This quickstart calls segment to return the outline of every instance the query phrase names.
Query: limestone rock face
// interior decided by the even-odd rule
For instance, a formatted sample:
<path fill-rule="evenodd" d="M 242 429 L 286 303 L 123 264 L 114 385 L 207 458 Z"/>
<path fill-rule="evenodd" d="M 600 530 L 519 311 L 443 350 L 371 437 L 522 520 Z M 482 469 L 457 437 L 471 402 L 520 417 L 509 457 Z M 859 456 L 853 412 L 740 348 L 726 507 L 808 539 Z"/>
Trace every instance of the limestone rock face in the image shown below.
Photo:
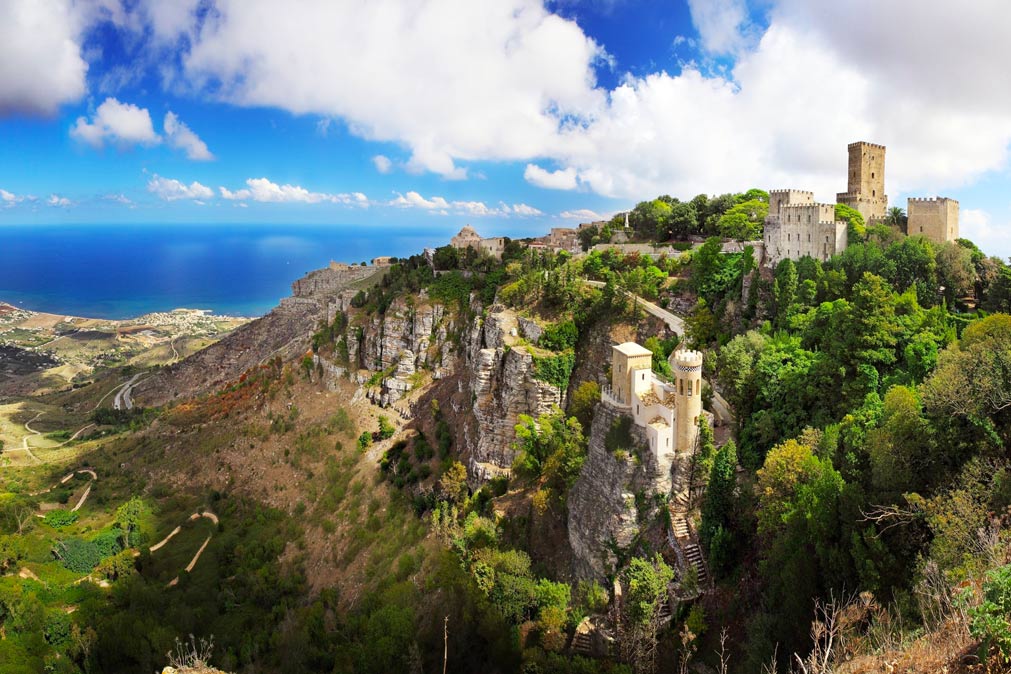
<path fill-rule="evenodd" d="M 484 321 L 476 320 L 471 326 L 466 355 L 473 414 L 476 421 L 476 431 L 466 437 L 470 457 L 469 470 L 472 479 L 482 481 L 506 472 L 510 469 L 516 454 L 512 447 L 515 437 L 515 429 L 520 413 L 535 416 L 550 411 L 553 406 L 562 404 L 564 393 L 551 384 L 534 378 L 533 358 L 523 346 L 511 347 L 515 340 L 517 321 L 514 313 L 499 306 L 493 306 Z"/>
<path fill-rule="evenodd" d="M 617 560 L 612 548 L 629 546 L 639 531 L 635 493 L 647 495 L 670 492 L 671 476 L 654 474 L 646 465 L 639 465 L 631 457 L 619 459 L 605 447 L 605 439 L 609 429 L 622 413 L 602 402 L 596 407 L 588 444 L 588 454 L 579 476 L 568 497 L 568 522 L 569 540 L 574 556 L 574 575 L 580 579 L 604 579 L 613 568 Z M 644 428 L 632 424 L 630 431 L 633 441 L 641 447 L 648 446 Z"/>

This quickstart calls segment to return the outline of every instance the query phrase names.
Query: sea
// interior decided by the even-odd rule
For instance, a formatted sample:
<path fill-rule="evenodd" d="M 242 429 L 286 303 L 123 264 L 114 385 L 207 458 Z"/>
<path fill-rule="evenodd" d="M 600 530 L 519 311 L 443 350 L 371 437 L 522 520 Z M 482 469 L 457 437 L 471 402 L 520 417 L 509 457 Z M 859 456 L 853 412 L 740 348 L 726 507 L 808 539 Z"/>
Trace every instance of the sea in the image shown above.
<path fill-rule="evenodd" d="M 265 314 L 290 292 L 291 282 L 312 270 L 326 266 L 331 261 L 356 263 L 384 255 L 403 257 L 422 252 L 424 248 L 445 245 L 460 226 L 431 228 L 353 225 L 176 224 L 166 225 L 0 225 L 0 301 L 34 311 L 98 318 L 120 319 L 179 308 L 204 309 L 223 315 L 255 317 Z"/>

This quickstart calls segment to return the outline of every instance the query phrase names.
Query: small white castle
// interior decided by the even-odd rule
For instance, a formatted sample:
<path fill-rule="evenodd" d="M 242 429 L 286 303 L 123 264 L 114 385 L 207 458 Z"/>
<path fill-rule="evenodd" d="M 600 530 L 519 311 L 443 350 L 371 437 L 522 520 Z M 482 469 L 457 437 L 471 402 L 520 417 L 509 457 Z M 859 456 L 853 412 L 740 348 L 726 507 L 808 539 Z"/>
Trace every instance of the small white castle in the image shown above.
<path fill-rule="evenodd" d="M 652 372 L 652 352 L 637 343 L 627 342 L 612 347 L 612 366 L 611 385 L 602 392 L 604 402 L 629 413 L 636 425 L 645 428 L 650 450 L 655 460 L 656 468 L 668 475 L 676 454 L 693 452 L 697 440 L 699 419 L 702 414 L 702 381 L 701 376 L 703 353 L 693 350 L 679 350 L 673 354 L 674 382 L 664 381 Z"/>

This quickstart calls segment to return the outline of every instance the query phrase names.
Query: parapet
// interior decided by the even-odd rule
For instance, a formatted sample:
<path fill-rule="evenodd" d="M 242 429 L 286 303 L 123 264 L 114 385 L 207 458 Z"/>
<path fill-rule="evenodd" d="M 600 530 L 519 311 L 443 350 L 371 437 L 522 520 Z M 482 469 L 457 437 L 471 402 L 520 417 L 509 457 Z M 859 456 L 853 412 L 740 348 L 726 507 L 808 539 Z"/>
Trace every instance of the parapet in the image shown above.
<path fill-rule="evenodd" d="M 883 145 L 869 142 L 865 141 L 858 141 L 847 144 L 848 149 L 858 146 L 865 146 L 884 150 L 887 148 Z"/>
<path fill-rule="evenodd" d="M 813 191 L 802 190 L 787 188 L 783 189 L 779 189 L 771 190 L 769 192 L 770 195 L 777 194 L 788 194 L 793 193 L 798 194 L 813 195 Z"/>
<path fill-rule="evenodd" d="M 674 364 L 677 370 L 683 372 L 690 372 L 701 368 L 703 360 L 703 352 L 695 350 L 681 350 L 674 353 Z"/>
<path fill-rule="evenodd" d="M 941 204 L 948 203 L 953 203 L 958 204 L 959 202 L 954 199 L 943 197 L 926 197 L 918 198 L 912 197 L 907 199 L 909 202 L 922 203 L 926 204 L 933 203 Z"/>

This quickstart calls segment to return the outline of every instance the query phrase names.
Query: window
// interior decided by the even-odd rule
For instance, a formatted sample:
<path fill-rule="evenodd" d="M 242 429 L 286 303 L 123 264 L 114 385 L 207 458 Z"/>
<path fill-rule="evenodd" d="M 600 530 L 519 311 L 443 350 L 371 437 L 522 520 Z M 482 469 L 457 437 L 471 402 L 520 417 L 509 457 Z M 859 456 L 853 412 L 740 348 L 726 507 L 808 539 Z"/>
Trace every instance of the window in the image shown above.
<path fill-rule="evenodd" d="M 690 379 L 688 385 L 688 391 L 687 395 L 692 397 L 693 393 L 692 387 L 693 383 Z"/>
<path fill-rule="evenodd" d="M 875 173 L 873 172 L 872 171 L 871 176 L 872 179 L 875 178 Z"/>
<path fill-rule="evenodd" d="M 696 386 L 697 390 L 701 395 L 701 384 L 700 379 L 698 380 L 696 380 Z"/>
<path fill-rule="evenodd" d="M 807 236 L 807 241 L 810 242 L 811 240 L 811 235 L 809 232 Z"/>
<path fill-rule="evenodd" d="M 872 190 L 872 196 L 876 196 L 876 190 Z"/>
<path fill-rule="evenodd" d="M 666 446 L 669 447 L 670 445 L 670 440 L 669 436 L 666 440 Z"/>
<path fill-rule="evenodd" d="M 639 412 L 639 405 L 637 402 L 636 409 L 636 413 L 638 416 Z"/>

